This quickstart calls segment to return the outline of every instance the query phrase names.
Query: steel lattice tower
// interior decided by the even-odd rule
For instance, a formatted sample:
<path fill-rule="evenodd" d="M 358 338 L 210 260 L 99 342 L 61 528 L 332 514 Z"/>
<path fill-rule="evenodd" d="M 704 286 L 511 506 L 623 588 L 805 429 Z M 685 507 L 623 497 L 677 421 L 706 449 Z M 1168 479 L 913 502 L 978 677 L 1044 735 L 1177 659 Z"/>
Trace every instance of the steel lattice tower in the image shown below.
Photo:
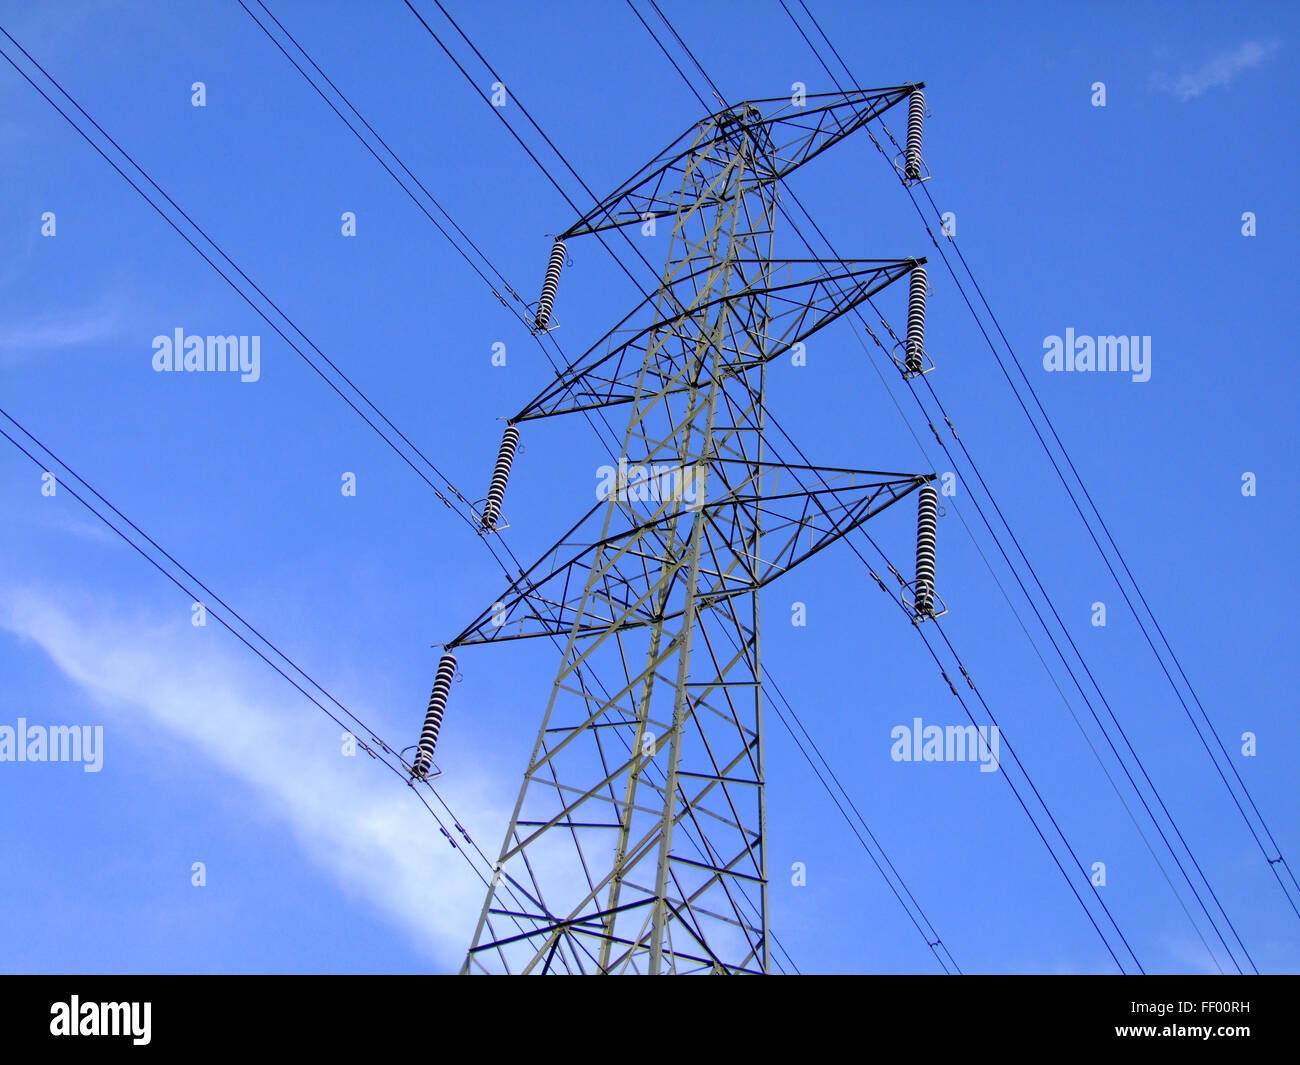
<path fill-rule="evenodd" d="M 512 420 L 483 518 L 486 533 L 494 529 L 520 423 L 577 411 L 624 406 L 628 413 L 619 469 L 609 494 L 448 647 L 550 635 L 565 649 L 463 972 L 768 972 L 769 961 L 759 589 L 933 477 L 775 462 L 764 439 L 767 363 L 870 296 L 918 268 L 922 260 L 775 260 L 774 225 L 782 177 L 915 91 L 905 87 L 741 104 L 699 123 L 558 239 L 536 321 L 545 329 L 567 239 L 653 218 L 672 222 L 668 257 L 659 288 Z"/>

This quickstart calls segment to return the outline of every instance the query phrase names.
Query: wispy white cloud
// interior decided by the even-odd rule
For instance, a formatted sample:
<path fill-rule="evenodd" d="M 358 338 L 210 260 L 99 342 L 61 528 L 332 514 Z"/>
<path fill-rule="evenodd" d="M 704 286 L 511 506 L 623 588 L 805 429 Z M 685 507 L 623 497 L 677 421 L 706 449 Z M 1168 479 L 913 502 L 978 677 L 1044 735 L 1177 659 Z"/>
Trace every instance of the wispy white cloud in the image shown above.
<path fill-rule="evenodd" d="M 9 608 L 0 611 L 0 627 L 38 645 L 56 666 L 124 727 L 161 729 L 243 783 L 256 801 L 291 828 L 308 858 L 404 932 L 441 967 L 454 968 L 461 962 L 482 903 L 484 887 L 405 786 L 365 754 L 342 756 L 339 730 L 286 684 L 281 697 L 271 684 L 284 684 L 254 658 L 215 648 L 215 629 L 196 630 L 186 622 L 168 625 L 126 622 L 78 602 L 75 610 L 41 592 L 19 589 L 2 596 Z M 463 764 L 457 770 L 456 797 L 448 796 L 467 826 L 504 824 L 505 814 L 483 799 L 487 782 Z M 105 738 L 105 770 L 110 770 L 113 757 L 111 731 Z"/>
<path fill-rule="evenodd" d="M 63 509 L 55 510 L 43 507 L 34 509 L 33 520 L 45 528 L 54 530 L 96 543 L 118 545 L 122 541 L 103 524 L 77 517 Z"/>
<path fill-rule="evenodd" d="M 122 323 L 121 307 L 114 303 L 104 302 L 99 304 L 56 314 L 49 314 L 26 321 L 0 326 L 0 350 L 4 363 L 11 364 L 35 355 L 97 343 L 111 339 L 118 334 Z"/>
<path fill-rule="evenodd" d="M 1230 85 L 1242 72 L 1261 65 L 1281 51 L 1281 41 L 1248 41 L 1231 50 L 1220 53 L 1194 70 L 1186 71 L 1175 77 L 1159 73 L 1155 79 L 1157 87 L 1174 95 L 1184 102 L 1199 97 L 1211 89 Z"/>

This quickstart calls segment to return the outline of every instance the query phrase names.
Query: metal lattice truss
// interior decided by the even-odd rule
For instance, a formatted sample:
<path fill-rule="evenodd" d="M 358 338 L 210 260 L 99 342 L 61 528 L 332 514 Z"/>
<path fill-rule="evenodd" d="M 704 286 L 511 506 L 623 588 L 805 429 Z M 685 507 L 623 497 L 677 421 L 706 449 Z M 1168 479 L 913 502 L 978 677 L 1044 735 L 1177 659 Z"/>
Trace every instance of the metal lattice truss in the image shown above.
<path fill-rule="evenodd" d="M 629 413 L 621 461 L 604 498 L 449 647 L 543 636 L 562 642 L 563 656 L 463 972 L 758 973 L 768 972 L 767 859 L 759 589 L 928 481 L 930 476 L 789 465 L 776 461 L 765 445 L 765 379 L 770 359 L 910 269 L 914 261 L 774 262 L 772 249 L 778 178 L 907 95 L 908 88 L 838 96 L 797 115 L 766 116 L 750 103 L 701 122 L 685 150 L 672 149 L 566 235 L 604 228 L 623 210 L 650 209 L 674 221 L 661 287 L 645 306 L 651 324 L 590 352 L 527 409 L 527 418 L 619 404 Z"/>
<path fill-rule="evenodd" d="M 807 95 L 799 105 L 791 96 L 746 101 L 719 112 L 702 124 L 692 127 L 603 201 L 560 236 L 564 239 L 661 217 L 675 217 L 684 197 L 692 198 L 705 207 L 720 208 L 727 196 L 746 193 L 727 186 L 711 185 L 695 163 L 701 148 L 722 153 L 755 145 L 754 166 L 747 178 L 748 189 L 776 182 L 911 95 L 922 83 L 887 88 Z M 698 134 L 707 125 L 710 142 L 702 145 Z"/>
<path fill-rule="evenodd" d="M 720 354 L 720 368 L 724 374 L 738 374 L 776 358 L 926 261 L 922 259 L 841 261 L 789 260 L 769 263 L 756 277 L 752 273 L 756 264 L 734 263 L 738 278 L 751 274 L 746 285 L 716 298 L 729 304 L 730 332 Z M 676 308 L 672 318 L 639 327 L 634 324 L 657 297 L 646 301 L 559 376 L 511 421 L 517 422 L 632 402 L 640 389 L 651 386 L 670 396 L 700 386 L 704 368 L 692 357 L 696 338 L 689 325 L 705 308 L 688 303 Z M 708 275 L 705 267 L 674 281 L 692 285 Z M 656 344 L 658 357 L 647 371 L 645 354 Z M 761 332 L 754 327 L 760 315 L 766 328 Z M 649 382 L 640 379 L 643 372 L 651 375 Z"/>
<path fill-rule="evenodd" d="M 660 566 L 670 548 L 675 515 L 671 498 L 655 504 L 654 499 L 675 493 L 680 485 L 707 497 L 706 470 L 666 469 L 647 463 L 630 466 L 628 479 L 619 489 L 630 502 L 642 502 L 651 516 L 640 524 L 593 543 L 587 532 L 606 509 L 598 503 L 566 537 L 516 581 L 453 642 L 458 646 L 531 638 L 539 636 L 595 635 L 676 618 L 658 613 L 665 589 Z M 927 481 L 930 477 L 783 464 L 750 465 L 725 459 L 712 465 L 715 472 L 736 474 L 744 481 L 723 487 L 721 497 L 697 506 L 704 524 L 705 558 L 725 569 L 701 568 L 698 595 L 701 608 L 710 608 L 730 597 L 754 591 L 828 546 Z M 763 558 L 733 548 L 747 509 L 763 504 Z M 600 579 L 599 595 L 586 595 L 589 574 Z M 827 485 L 819 488 L 794 487 L 796 477 Z M 781 474 L 786 472 L 790 490 L 779 490 Z M 635 474 L 654 468 L 660 469 L 658 476 Z"/>

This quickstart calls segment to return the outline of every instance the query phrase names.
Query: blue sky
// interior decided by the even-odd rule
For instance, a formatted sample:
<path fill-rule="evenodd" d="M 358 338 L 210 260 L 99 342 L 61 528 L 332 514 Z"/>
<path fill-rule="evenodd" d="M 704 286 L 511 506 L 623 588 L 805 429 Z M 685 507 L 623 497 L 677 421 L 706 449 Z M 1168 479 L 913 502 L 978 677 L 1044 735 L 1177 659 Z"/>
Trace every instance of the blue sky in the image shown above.
<path fill-rule="evenodd" d="M 1300 862 L 1294 767 L 1300 747 L 1288 630 L 1297 596 L 1294 366 L 1287 240 L 1296 236 L 1295 11 L 1287 4 L 878 5 L 809 4 L 864 87 L 927 82 L 929 193 L 957 218 L 957 240 L 1284 854 Z M 483 888 L 405 787 L 369 758 L 341 756 L 339 729 L 218 625 L 191 626 L 191 602 L 70 498 L 42 496 L 40 470 L 6 443 L 1 453 L 0 722 L 103 726 L 104 768 L 2 762 L 4 971 L 413 972 L 458 968 Z M 416 740 L 440 645 L 496 599 L 504 578 L 481 542 L 11 67 L 1 69 L 5 260 L 0 270 L 2 406 L 393 745 Z M 1 4 L 2 24 L 470 499 L 484 495 L 502 425 L 550 376 L 529 336 L 233 0 L 196 3 Z M 1109 972 L 1115 967 L 999 774 L 960 764 L 895 764 L 888 755 L 895 724 L 964 721 L 920 640 L 842 544 L 764 591 L 766 662 L 965 972 Z M 935 259 L 927 328 L 933 385 L 1259 969 L 1296 971 L 1300 928 L 947 275 Z M 959 519 L 996 560 L 963 478 L 939 529 L 939 590 L 951 610 L 942 624 L 1085 866 L 1106 862 L 1103 898 L 1147 971 L 1212 972 L 1228 963 L 1130 792 L 1124 794 L 1181 891 L 1179 902 L 1088 746 L 1105 744 L 1059 665 L 1046 672 Z M 270 8 L 527 300 L 535 299 L 553 234 L 574 214 L 403 4 L 277 3 Z M 466 4 L 447 7 L 594 191 L 609 191 L 702 116 L 697 102 L 625 4 Z M 935 972 L 938 965 L 778 724 L 768 721 L 771 926 L 803 971 Z M 484 851 L 496 852 L 556 667 L 553 647 L 523 643 L 465 651 L 439 745 L 440 789 Z M 879 363 L 907 424 L 845 321 L 810 341 L 807 367 L 773 366 L 769 406 L 815 463 L 940 473 L 950 469 L 893 369 Z M 731 99 L 834 89 L 778 3 L 665 3 L 662 9 Z M 857 136 L 798 172 L 791 186 L 844 256 L 893 258 L 933 253 L 906 193 L 866 137 Z M 529 562 L 585 509 L 604 450 L 583 423 L 528 425 L 507 498 L 511 548 Z M 640 297 L 600 245 L 575 240 L 557 301 L 558 341 L 575 358 Z M 152 371 L 153 337 L 174 332 L 261 335 L 261 379 Z M 1152 378 L 1043 372 L 1043 340 L 1065 332 L 1151 336 Z M 915 518 L 906 505 L 870 524 L 875 542 L 910 574 Z M 906 293 L 897 285 L 877 305 L 901 329 Z M 589 201 L 552 155 L 541 156 L 577 203 Z M 416 4 L 449 44 L 455 34 L 431 4 Z M 996 570 L 1021 615 L 1033 618 L 999 560 Z M 807 627 L 786 624 L 793 601 L 807 604 Z M 1259 737 L 1256 757 L 1237 755 L 1245 731 Z M 339 234 L 343 211 L 357 213 L 357 237 Z M 777 231 L 781 254 L 802 254 L 791 233 Z M 1093 602 L 1108 604 L 1106 628 L 1089 624 Z M 191 106 L 192 82 L 206 83 L 206 107 Z"/>

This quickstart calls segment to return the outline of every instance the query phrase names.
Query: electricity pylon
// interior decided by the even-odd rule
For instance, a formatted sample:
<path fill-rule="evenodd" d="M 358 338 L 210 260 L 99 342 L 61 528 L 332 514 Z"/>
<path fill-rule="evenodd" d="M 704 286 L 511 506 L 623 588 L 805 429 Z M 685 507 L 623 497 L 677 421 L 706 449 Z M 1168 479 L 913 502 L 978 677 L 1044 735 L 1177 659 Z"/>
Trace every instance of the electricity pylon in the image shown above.
<path fill-rule="evenodd" d="M 495 529 L 520 423 L 595 408 L 627 410 L 622 454 L 605 496 L 447 648 L 440 676 L 450 680 L 457 646 L 546 636 L 562 643 L 563 656 L 463 972 L 762 973 L 769 971 L 768 882 L 759 589 L 930 480 L 924 475 L 793 465 L 776 461 L 764 439 L 767 364 L 878 291 L 919 269 L 922 260 L 775 260 L 774 222 L 782 178 L 918 89 L 905 87 L 751 102 L 723 109 L 697 125 L 557 239 L 535 323 L 546 329 L 567 239 L 620 226 L 672 221 L 667 261 L 658 289 L 510 421 L 482 517 L 485 534 Z M 439 679 L 425 727 L 435 740 L 448 686 Z"/>

